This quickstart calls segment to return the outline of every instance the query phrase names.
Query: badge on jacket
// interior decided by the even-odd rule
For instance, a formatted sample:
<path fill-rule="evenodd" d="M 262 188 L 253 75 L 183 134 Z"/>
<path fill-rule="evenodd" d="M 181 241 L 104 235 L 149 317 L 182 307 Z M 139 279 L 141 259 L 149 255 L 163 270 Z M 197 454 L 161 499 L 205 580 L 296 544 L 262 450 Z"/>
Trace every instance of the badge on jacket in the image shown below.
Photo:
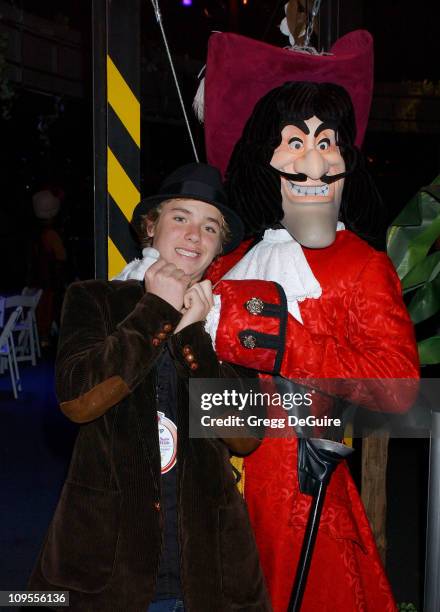
<path fill-rule="evenodd" d="M 173 421 L 166 417 L 163 412 L 157 411 L 159 441 L 161 460 L 161 473 L 162 475 L 170 471 L 176 463 L 177 459 L 177 428 Z"/>

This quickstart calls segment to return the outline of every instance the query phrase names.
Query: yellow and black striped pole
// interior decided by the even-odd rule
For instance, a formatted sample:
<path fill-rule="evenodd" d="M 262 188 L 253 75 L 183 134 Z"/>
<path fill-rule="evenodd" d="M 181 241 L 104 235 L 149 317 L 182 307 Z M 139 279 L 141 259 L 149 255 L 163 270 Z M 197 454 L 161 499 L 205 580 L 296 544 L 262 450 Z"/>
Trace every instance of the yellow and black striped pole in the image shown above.
<path fill-rule="evenodd" d="M 110 278 L 119 273 L 126 263 L 139 253 L 129 226 L 134 207 L 140 199 L 140 0 L 131 0 L 129 4 L 120 0 L 93 0 L 93 50 L 94 64 L 93 73 L 94 121 L 95 237 L 95 277 L 100 278 Z"/>

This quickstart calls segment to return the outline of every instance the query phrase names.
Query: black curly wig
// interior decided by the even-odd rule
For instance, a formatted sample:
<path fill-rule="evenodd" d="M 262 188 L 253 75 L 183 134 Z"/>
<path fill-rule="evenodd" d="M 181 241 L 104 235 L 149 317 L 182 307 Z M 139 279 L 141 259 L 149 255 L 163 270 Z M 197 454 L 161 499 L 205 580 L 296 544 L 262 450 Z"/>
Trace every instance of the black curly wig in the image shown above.
<path fill-rule="evenodd" d="M 316 115 L 323 122 L 329 121 L 336 126 L 336 139 L 345 163 L 348 174 L 345 179 L 340 212 L 340 219 L 346 226 L 368 240 L 373 241 L 379 228 L 382 207 L 380 197 L 366 168 L 364 157 L 354 144 L 356 135 L 356 127 L 354 111 L 350 96 L 343 87 L 332 83 L 289 82 L 272 90 L 259 100 L 246 124 L 241 137 L 235 146 L 226 173 L 226 184 L 230 205 L 240 216 L 245 224 L 247 236 L 259 235 L 267 228 L 277 226 L 283 217 L 280 177 L 270 164 L 274 151 L 281 144 L 281 132 L 284 126 L 298 120 L 306 120 Z"/>

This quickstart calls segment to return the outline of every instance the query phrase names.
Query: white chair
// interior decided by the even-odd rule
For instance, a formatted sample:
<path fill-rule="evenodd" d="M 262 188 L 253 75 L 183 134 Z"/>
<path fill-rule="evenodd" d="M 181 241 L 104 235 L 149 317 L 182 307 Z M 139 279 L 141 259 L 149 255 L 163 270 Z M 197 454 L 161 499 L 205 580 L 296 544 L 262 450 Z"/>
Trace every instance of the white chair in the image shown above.
<path fill-rule="evenodd" d="M 41 357 L 41 353 L 40 342 L 37 323 L 36 318 L 36 311 L 37 307 L 42 295 L 43 291 L 41 288 L 29 287 L 25 286 L 22 290 L 21 294 L 24 296 L 33 296 L 34 300 L 33 317 L 32 317 L 34 332 L 34 338 L 36 341 L 36 352 L 38 357 Z"/>
<path fill-rule="evenodd" d="M 3 329 L 0 334 L 0 374 L 4 373 L 5 369 L 9 369 L 14 397 L 17 400 L 18 396 L 17 390 L 21 392 L 21 385 L 14 343 L 13 331 L 18 319 L 22 314 L 22 308 L 20 305 L 11 313 Z"/>
<path fill-rule="evenodd" d="M 42 294 L 42 289 L 38 289 L 36 292 L 30 295 L 17 295 L 5 298 L 5 309 L 11 308 L 22 307 L 22 316 L 16 323 L 13 331 L 18 333 L 18 339 L 16 347 L 17 357 L 17 361 L 31 361 L 32 365 L 36 366 L 36 356 L 40 357 L 41 353 L 35 311 Z"/>

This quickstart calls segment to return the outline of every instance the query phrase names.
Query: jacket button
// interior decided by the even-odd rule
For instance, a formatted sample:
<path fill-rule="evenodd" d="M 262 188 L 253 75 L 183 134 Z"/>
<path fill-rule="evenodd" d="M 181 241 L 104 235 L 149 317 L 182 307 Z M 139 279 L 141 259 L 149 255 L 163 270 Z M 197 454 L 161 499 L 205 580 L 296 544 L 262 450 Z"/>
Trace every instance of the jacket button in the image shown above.
<path fill-rule="evenodd" d="M 199 366 L 197 362 L 193 361 L 190 365 L 190 369 L 194 371 L 197 370 Z"/>
<path fill-rule="evenodd" d="M 167 335 L 165 332 L 159 332 L 158 331 L 157 336 L 160 340 L 162 340 L 166 339 Z"/>
<path fill-rule="evenodd" d="M 253 315 L 258 315 L 262 313 L 264 309 L 264 303 L 261 299 L 256 297 L 252 297 L 252 298 L 248 300 L 245 304 L 245 306 L 249 313 Z"/>
<path fill-rule="evenodd" d="M 170 333 L 172 331 L 173 327 L 172 327 L 171 323 L 165 323 L 163 326 L 163 331 L 167 333 Z"/>
<path fill-rule="evenodd" d="M 189 363 L 194 362 L 195 358 L 193 354 L 189 353 L 185 355 L 185 360 Z"/>
<path fill-rule="evenodd" d="M 248 334 L 250 335 L 246 335 L 239 339 L 242 345 L 242 346 L 248 349 L 254 349 L 257 345 L 257 341 L 255 336 Z"/>
<path fill-rule="evenodd" d="M 157 337 L 154 337 L 152 340 L 152 342 L 153 346 L 157 347 L 161 344 L 161 340 Z"/>
<path fill-rule="evenodd" d="M 155 502 L 154 505 L 154 509 L 155 507 L 156 511 L 160 511 L 161 506 L 160 502 Z"/>
<path fill-rule="evenodd" d="M 192 349 L 191 346 L 187 345 L 185 345 L 182 350 L 183 354 L 185 355 L 190 354 L 192 353 Z"/>

